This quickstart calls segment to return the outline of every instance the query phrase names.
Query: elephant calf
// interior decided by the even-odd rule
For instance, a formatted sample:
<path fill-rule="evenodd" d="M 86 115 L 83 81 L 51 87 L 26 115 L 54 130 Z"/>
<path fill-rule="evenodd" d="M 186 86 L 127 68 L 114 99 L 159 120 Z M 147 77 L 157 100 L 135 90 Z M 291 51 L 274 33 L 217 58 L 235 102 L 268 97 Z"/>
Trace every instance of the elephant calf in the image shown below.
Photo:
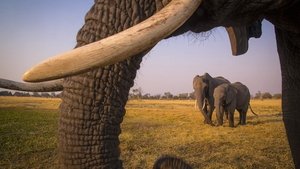
<path fill-rule="evenodd" d="M 229 127 L 234 127 L 234 113 L 235 109 L 239 112 L 240 116 L 239 124 L 244 125 L 246 124 L 246 115 L 250 101 L 250 94 L 249 90 L 246 86 L 239 82 L 234 82 L 236 83 L 228 84 L 222 84 L 215 88 L 213 96 L 214 96 L 214 102 L 216 110 L 217 121 L 217 125 L 223 125 L 223 120 L 224 112 L 228 113 L 229 123 Z M 251 110 L 253 114 L 257 115 L 256 114 Z"/>

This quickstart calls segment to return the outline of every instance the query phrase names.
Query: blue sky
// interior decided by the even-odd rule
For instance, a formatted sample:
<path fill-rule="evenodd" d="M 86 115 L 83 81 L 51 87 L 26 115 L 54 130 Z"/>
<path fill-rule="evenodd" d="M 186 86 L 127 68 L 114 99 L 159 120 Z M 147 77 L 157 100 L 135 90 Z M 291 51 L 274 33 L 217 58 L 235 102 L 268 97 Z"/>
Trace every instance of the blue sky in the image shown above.
<path fill-rule="evenodd" d="M 258 91 L 276 93 L 281 92 L 281 78 L 278 54 L 277 54 L 275 37 L 273 25 L 266 21 L 263 21 L 263 36 L 259 39 L 250 39 L 249 50 L 246 55 L 238 56 L 232 56 L 228 37 L 224 28 L 218 28 L 214 29 L 209 37 L 205 37 L 189 33 L 184 35 L 162 41 L 148 54 L 144 58 L 140 69 L 137 74 L 134 88 L 141 87 L 144 93 L 159 94 L 166 92 L 170 92 L 175 94 L 193 91 L 192 86 L 192 80 L 195 75 L 207 72 L 214 76 L 224 76 L 232 82 L 240 81 L 248 86 L 252 95 Z M 76 34 L 84 22 L 84 16 L 93 3 L 93 0 L 28 0 L 24 1 L 16 0 L 0 0 L 0 77 L 20 81 L 22 75 L 28 68 L 49 57 L 64 51 L 70 50 L 75 46 L 76 40 Z"/>

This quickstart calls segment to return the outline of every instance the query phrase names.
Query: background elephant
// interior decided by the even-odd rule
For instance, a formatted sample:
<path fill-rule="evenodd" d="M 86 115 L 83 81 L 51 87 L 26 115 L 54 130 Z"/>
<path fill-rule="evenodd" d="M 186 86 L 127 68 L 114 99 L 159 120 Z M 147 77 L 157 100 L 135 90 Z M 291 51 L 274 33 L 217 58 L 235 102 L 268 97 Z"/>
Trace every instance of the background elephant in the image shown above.
<path fill-rule="evenodd" d="M 294 162 L 296 168 L 300 168 L 300 114 L 298 109 L 300 102 L 300 41 L 299 10 L 300 2 L 296 0 L 288 0 L 284 1 L 278 0 L 253 1 L 239 0 L 204 0 L 200 6 L 199 0 L 150 0 L 95 0 L 95 3 L 85 17 L 85 23 L 78 33 L 76 48 L 81 49 L 80 47 L 102 39 L 111 40 L 115 38 L 113 35 L 123 31 L 124 36 L 124 30 L 132 32 L 137 29 L 127 29 L 142 22 L 145 27 L 135 32 L 146 31 L 155 31 L 154 27 L 165 26 L 165 34 L 161 35 L 159 31 L 151 34 L 155 36 L 160 35 L 159 39 L 153 40 L 150 35 L 146 41 L 139 40 L 135 45 L 138 50 L 133 49 L 132 39 L 145 36 L 131 34 L 130 38 L 122 38 L 126 41 L 121 45 L 116 45 L 117 41 L 110 44 L 115 45 L 109 50 L 118 53 L 117 49 L 127 48 L 130 52 L 118 52 L 122 57 L 111 62 L 108 61 L 102 64 L 92 64 L 102 59 L 93 56 L 93 61 L 86 59 L 74 59 L 70 57 L 62 67 L 50 66 L 54 71 L 46 69 L 39 74 L 45 76 L 50 73 L 55 72 L 60 74 L 51 78 L 33 79 L 30 81 L 37 81 L 48 80 L 65 76 L 63 72 L 67 67 L 77 69 L 71 72 L 72 76 L 66 77 L 62 84 L 63 88 L 62 101 L 60 108 L 59 133 L 59 156 L 61 168 L 122 168 L 122 162 L 119 158 L 120 154 L 119 144 L 120 124 L 124 118 L 126 104 L 130 87 L 134 85 L 134 79 L 143 57 L 160 39 L 178 35 L 190 31 L 197 33 L 210 30 L 215 27 L 222 26 L 228 27 L 228 31 L 232 47 L 232 54 L 237 55 L 247 51 L 249 37 L 259 37 L 261 32 L 251 28 L 254 22 L 256 27 L 260 20 L 265 19 L 274 24 L 281 67 L 282 83 L 282 100 L 283 118 Z M 182 21 L 175 25 L 175 29 L 168 30 L 168 17 L 162 17 L 166 11 L 160 12 L 168 7 L 174 13 L 168 16 L 175 16 L 174 22 Z M 76 53 L 75 58 L 88 54 L 103 56 L 105 47 L 94 52 L 82 52 Z M 143 21 L 156 13 L 161 15 L 149 21 L 161 20 L 157 23 L 148 26 Z M 179 5 L 183 3 L 192 3 L 182 8 L 172 8 L 174 4 Z M 100 44 L 85 46 L 84 50 L 90 47 L 104 47 Z M 180 19 L 185 12 L 189 12 L 184 19 Z M 148 46 L 138 45 L 148 43 Z M 90 67 L 79 68 L 82 65 Z M 105 59 L 111 59 L 108 55 Z M 83 63 L 89 61 L 88 65 Z"/>
<path fill-rule="evenodd" d="M 214 110 L 214 102 L 213 93 L 215 88 L 219 85 L 225 83 L 230 83 L 228 80 L 222 77 L 214 77 L 216 78 L 211 77 L 208 73 L 203 74 L 202 76 L 196 75 L 193 80 L 193 84 L 194 92 L 198 108 L 204 117 L 204 123 L 207 124 L 212 124 L 212 114 Z"/>
<path fill-rule="evenodd" d="M 246 116 L 248 109 L 249 104 L 250 106 L 250 94 L 249 90 L 246 86 L 239 82 L 234 82 L 236 83 L 228 84 L 222 84 L 215 88 L 213 96 L 215 101 L 216 113 L 216 114 L 218 125 L 223 125 L 223 120 L 224 112 L 228 112 L 229 124 L 230 127 L 234 127 L 234 113 L 236 109 L 239 113 L 240 117 L 239 124 L 244 125 L 246 124 Z M 252 113 L 256 114 L 252 111 Z"/>

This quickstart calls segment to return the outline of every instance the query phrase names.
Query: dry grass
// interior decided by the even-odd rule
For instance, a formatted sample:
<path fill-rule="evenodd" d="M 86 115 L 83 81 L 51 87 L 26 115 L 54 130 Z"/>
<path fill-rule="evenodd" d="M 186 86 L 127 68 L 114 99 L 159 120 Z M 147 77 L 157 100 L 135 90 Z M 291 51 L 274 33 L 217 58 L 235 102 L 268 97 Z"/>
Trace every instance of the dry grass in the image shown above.
<path fill-rule="evenodd" d="M 260 117 L 255 117 L 248 111 L 248 124 L 245 126 L 238 126 L 234 128 L 229 128 L 227 123 L 222 127 L 213 127 L 203 124 L 203 119 L 199 112 L 194 109 L 194 101 L 139 101 L 135 100 L 128 103 L 126 116 L 122 125 L 121 143 L 122 156 L 125 168 L 150 168 L 158 157 L 163 154 L 169 154 L 181 157 L 191 164 L 195 168 L 205 168 L 209 169 L 216 168 L 279 168 L 293 168 L 291 157 L 282 121 L 280 100 L 252 101 L 252 108 Z"/>
<path fill-rule="evenodd" d="M 122 124 L 122 134 L 120 135 L 121 147 L 121 157 L 125 168 L 151 168 L 154 162 L 160 155 L 165 154 L 175 155 L 184 159 L 188 162 L 195 168 L 276 168 L 293 168 L 291 157 L 283 126 L 281 112 L 280 100 L 252 101 L 252 108 L 260 117 L 256 117 L 249 113 L 247 126 L 238 126 L 234 128 L 229 128 L 227 123 L 222 127 L 213 127 L 203 124 L 203 119 L 199 112 L 194 109 L 194 101 L 167 101 L 133 100 L 128 102 L 126 115 Z M 0 168 L 57 168 L 57 131 L 58 111 L 56 110 L 60 102 L 60 99 L 27 98 L 5 97 L 0 97 Z"/>

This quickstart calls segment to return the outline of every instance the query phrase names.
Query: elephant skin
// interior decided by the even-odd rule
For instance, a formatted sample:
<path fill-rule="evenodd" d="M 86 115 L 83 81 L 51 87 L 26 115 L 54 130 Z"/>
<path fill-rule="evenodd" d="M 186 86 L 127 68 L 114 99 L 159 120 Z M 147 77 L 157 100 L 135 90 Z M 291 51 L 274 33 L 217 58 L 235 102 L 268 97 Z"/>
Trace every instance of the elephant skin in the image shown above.
<path fill-rule="evenodd" d="M 214 96 L 216 111 L 216 115 L 218 124 L 216 125 L 223 125 L 223 120 L 224 112 L 227 112 L 229 121 L 229 125 L 230 127 L 234 127 L 234 113 L 236 109 L 239 113 L 240 117 L 239 124 L 244 125 L 246 124 L 246 116 L 250 102 L 250 94 L 249 90 L 246 86 L 239 82 L 234 82 L 236 83 L 228 84 L 222 84 L 215 88 L 213 96 Z"/>
<path fill-rule="evenodd" d="M 197 105 L 204 118 L 204 123 L 207 124 L 212 124 L 212 114 L 214 110 L 214 102 L 213 93 L 215 88 L 221 84 L 227 83 L 231 83 L 228 80 L 222 77 L 214 77 L 216 78 L 211 77 L 208 73 L 205 73 L 205 74 L 201 76 L 197 75 L 194 77 L 193 82 L 194 93 L 195 95 Z"/>

